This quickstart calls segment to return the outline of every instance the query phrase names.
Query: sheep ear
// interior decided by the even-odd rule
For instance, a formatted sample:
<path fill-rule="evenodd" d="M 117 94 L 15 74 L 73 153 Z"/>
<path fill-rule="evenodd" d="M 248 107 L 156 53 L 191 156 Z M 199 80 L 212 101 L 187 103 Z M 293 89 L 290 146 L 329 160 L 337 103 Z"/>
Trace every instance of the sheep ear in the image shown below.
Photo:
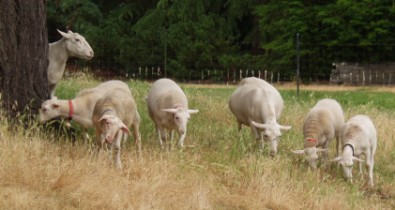
<path fill-rule="evenodd" d="M 104 115 L 97 121 L 101 122 L 102 120 L 106 120 L 107 121 L 108 120 L 108 116 L 106 115 Z"/>
<path fill-rule="evenodd" d="M 317 152 L 329 151 L 328 150 L 328 149 L 317 148 L 316 151 Z"/>
<path fill-rule="evenodd" d="M 172 108 L 170 109 L 162 109 L 162 111 L 163 111 L 171 113 L 175 113 L 179 110 Z"/>
<path fill-rule="evenodd" d="M 186 111 L 190 114 L 194 114 L 199 112 L 199 110 L 195 110 L 189 109 Z"/>
<path fill-rule="evenodd" d="M 361 159 L 356 157 L 351 158 L 355 161 L 362 162 L 363 162 L 365 161 Z"/>
<path fill-rule="evenodd" d="M 293 150 L 292 152 L 295 154 L 304 154 L 304 150 Z"/>
<path fill-rule="evenodd" d="M 291 126 L 287 126 L 279 125 L 280 130 L 285 130 L 286 131 L 291 129 L 293 127 Z"/>
<path fill-rule="evenodd" d="M 67 32 L 68 34 L 72 34 L 74 33 L 70 30 L 68 30 Z"/>
<path fill-rule="evenodd" d="M 331 162 L 340 161 L 341 157 L 339 156 L 335 158 L 328 161 Z"/>
<path fill-rule="evenodd" d="M 71 34 L 63 32 L 57 29 L 57 30 L 62 36 L 63 37 L 67 39 L 70 39 L 71 38 Z"/>
<path fill-rule="evenodd" d="M 52 108 L 55 109 L 59 108 L 60 106 L 61 105 L 54 103 L 56 104 L 52 104 Z"/>
<path fill-rule="evenodd" d="M 252 125 L 258 128 L 266 129 L 268 127 L 264 124 L 258 123 L 254 121 L 251 121 Z"/>
<path fill-rule="evenodd" d="M 125 134 L 131 135 L 131 131 L 129 129 L 126 125 L 122 123 L 122 127 L 121 128 L 122 132 L 127 133 Z"/>

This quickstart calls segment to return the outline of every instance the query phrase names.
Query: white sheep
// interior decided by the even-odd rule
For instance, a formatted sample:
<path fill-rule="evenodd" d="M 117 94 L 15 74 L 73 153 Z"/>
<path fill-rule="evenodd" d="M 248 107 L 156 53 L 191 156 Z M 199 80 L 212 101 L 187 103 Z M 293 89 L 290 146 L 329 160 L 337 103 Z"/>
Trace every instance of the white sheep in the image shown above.
<path fill-rule="evenodd" d="M 377 133 L 375 128 L 371 120 L 368 116 L 364 115 L 356 115 L 349 120 L 342 128 L 340 137 L 343 147 L 342 151 L 342 155 L 335 158 L 330 161 L 338 161 L 343 169 L 344 176 L 352 183 L 352 173 L 353 161 L 359 162 L 359 175 L 362 175 L 362 164 L 363 160 L 359 158 L 361 155 L 365 155 L 366 165 L 368 169 L 369 182 L 369 186 L 373 188 L 373 177 L 374 157 L 377 146 Z"/>
<path fill-rule="evenodd" d="M 313 169 L 317 168 L 318 157 L 317 153 L 323 152 L 323 159 L 326 160 L 328 155 L 328 149 L 333 138 L 337 138 L 337 144 L 336 146 L 338 155 L 339 143 L 339 137 L 341 129 L 344 124 L 344 116 L 343 111 L 340 105 L 336 100 L 332 99 L 323 99 L 318 101 L 315 106 L 311 109 L 305 118 L 303 126 L 303 134 L 305 142 L 303 150 L 298 150 L 292 151 L 296 154 L 305 154 L 305 158 L 309 165 Z"/>
<path fill-rule="evenodd" d="M 48 60 L 49 62 L 47 70 L 47 77 L 48 81 L 49 89 L 51 93 L 51 98 L 54 98 L 55 87 L 62 77 L 66 66 L 66 63 L 69 57 L 76 57 L 88 60 L 93 59 L 94 53 L 88 42 L 87 42 L 83 36 L 77 33 L 73 33 L 70 29 L 67 33 L 57 30 L 62 36 L 63 38 L 58 41 L 49 44 L 48 55 Z"/>
<path fill-rule="evenodd" d="M 153 83 L 151 88 L 146 99 L 148 111 L 150 117 L 153 121 L 157 130 L 160 143 L 162 148 L 164 148 L 163 141 L 167 142 L 166 141 L 166 134 L 165 129 L 169 130 L 170 140 L 170 147 L 174 134 L 174 130 L 178 131 L 179 137 L 178 145 L 182 147 L 186 135 L 187 129 L 187 124 L 190 114 L 198 113 L 198 110 L 194 110 L 188 109 L 188 101 L 186 96 L 180 87 L 173 81 L 169 79 L 159 79 Z"/>
<path fill-rule="evenodd" d="M 278 90 L 265 81 L 254 77 L 250 77 L 242 80 L 236 90 L 232 94 L 229 99 L 229 107 L 231 111 L 237 119 L 239 131 L 241 130 L 243 124 L 250 127 L 252 132 L 255 136 L 255 139 L 259 141 L 260 145 L 260 150 L 263 150 L 264 146 L 264 141 L 270 143 L 270 155 L 273 156 L 277 153 L 277 148 L 281 135 L 281 130 L 287 130 L 291 129 L 291 126 L 285 126 L 278 124 L 283 108 L 283 100 Z"/>
<path fill-rule="evenodd" d="M 68 118 L 69 120 L 73 120 L 79 124 L 85 129 L 93 127 L 92 118 L 93 110 L 96 103 L 98 99 L 102 97 L 105 93 L 113 89 L 117 88 L 121 88 L 128 89 L 130 92 L 128 85 L 121 81 L 117 80 L 109 80 L 111 81 L 104 82 L 93 88 L 86 89 L 78 93 L 74 99 L 68 100 L 62 100 L 55 98 L 50 99 L 43 102 L 39 111 L 39 120 L 42 124 L 52 119 L 59 117 Z M 87 137 L 85 133 L 85 137 Z"/>
<path fill-rule="evenodd" d="M 99 150 L 103 145 L 105 143 L 111 145 L 115 153 L 114 161 L 116 167 L 121 168 L 120 153 L 122 135 L 123 133 L 125 140 L 130 132 L 129 127 L 132 126 L 134 138 L 138 146 L 139 154 L 141 153 L 141 141 L 139 129 L 140 122 L 140 118 L 135 101 L 129 89 L 117 88 L 108 92 L 96 102 L 92 117 L 92 121 L 95 128 L 96 140 Z"/>

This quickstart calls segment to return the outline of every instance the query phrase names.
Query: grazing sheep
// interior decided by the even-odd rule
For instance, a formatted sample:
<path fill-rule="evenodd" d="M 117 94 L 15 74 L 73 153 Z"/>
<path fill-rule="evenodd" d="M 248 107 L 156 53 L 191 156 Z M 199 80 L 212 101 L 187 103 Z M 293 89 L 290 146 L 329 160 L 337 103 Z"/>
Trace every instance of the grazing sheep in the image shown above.
<path fill-rule="evenodd" d="M 303 150 L 298 150 L 292 151 L 296 154 L 305 154 L 305 158 L 309 165 L 313 169 L 317 168 L 318 157 L 317 153 L 323 152 L 323 159 L 326 160 L 328 155 L 328 148 L 333 138 L 336 137 L 337 141 L 337 145 L 336 146 L 338 155 L 339 143 L 339 137 L 341 129 L 344 124 L 344 118 L 343 111 L 340 105 L 336 100 L 330 99 L 322 99 L 310 110 L 306 117 L 304 121 L 303 129 L 303 133 L 305 142 Z"/>
<path fill-rule="evenodd" d="M 158 133 L 159 140 L 162 148 L 164 148 L 163 141 L 167 142 L 166 141 L 166 136 L 165 129 L 169 130 L 170 138 L 170 148 L 173 137 L 174 131 L 175 130 L 178 132 L 179 136 L 178 146 L 182 147 L 186 135 L 187 129 L 187 124 L 190 114 L 198 113 L 198 110 L 192 110 L 188 109 L 188 102 L 187 98 L 181 88 L 173 81 L 169 79 L 160 79 L 154 82 L 150 90 L 146 99 L 148 110 L 149 116 L 154 122 L 156 129 Z"/>
<path fill-rule="evenodd" d="M 277 153 L 277 148 L 281 135 L 281 130 L 287 130 L 291 129 L 291 126 L 283 126 L 278 123 L 283 107 L 283 100 L 279 92 L 271 85 L 265 81 L 254 77 L 250 77 L 242 80 L 237 88 L 230 97 L 229 102 L 229 107 L 231 111 L 237 119 L 239 131 L 241 130 L 243 124 L 250 127 L 252 132 L 255 136 L 255 139 L 260 142 L 260 150 L 263 150 L 264 146 L 264 140 L 270 144 L 270 155 L 273 156 Z"/>
<path fill-rule="evenodd" d="M 39 120 L 42 124 L 54 118 L 61 117 L 67 118 L 70 120 L 72 119 L 86 129 L 92 127 L 93 127 L 92 118 L 93 110 L 97 100 L 102 97 L 105 93 L 110 91 L 116 88 L 121 88 L 126 89 L 130 91 L 128 85 L 121 81 L 115 80 L 109 80 L 111 81 L 104 82 L 93 88 L 86 89 L 77 94 L 75 98 L 71 100 L 60 100 L 55 97 L 55 98 L 50 99 L 43 102 L 39 111 Z"/>
<path fill-rule="evenodd" d="M 48 55 L 49 64 L 48 65 L 47 74 L 49 89 L 51 93 L 51 98 L 55 97 L 54 96 L 55 87 L 62 77 L 66 66 L 66 63 L 69 57 L 76 57 L 88 60 L 93 59 L 94 53 L 92 49 L 84 37 L 77 33 L 73 33 L 70 29 L 67 33 L 57 30 L 62 35 L 62 39 L 56 42 L 49 44 Z"/>
<path fill-rule="evenodd" d="M 366 164 L 369 174 L 369 186 L 373 188 L 373 177 L 374 157 L 377 146 L 377 133 L 375 128 L 371 120 L 368 116 L 362 115 L 356 115 L 349 120 L 343 127 L 341 131 L 340 137 L 343 147 L 342 151 L 342 155 L 335 158 L 331 161 L 338 161 L 343 169 L 344 176 L 352 183 L 352 173 L 353 161 L 359 162 L 359 175 L 362 175 L 362 164 L 363 160 L 359 158 L 361 155 L 365 155 Z"/>
<path fill-rule="evenodd" d="M 135 101 L 129 89 L 117 88 L 109 91 L 97 101 L 93 111 L 92 120 L 95 128 L 96 140 L 99 150 L 104 143 L 111 145 L 115 154 L 114 160 L 116 167 L 121 168 L 120 153 L 122 135 L 124 132 L 124 138 L 127 139 L 127 137 L 130 133 L 129 127 L 132 126 L 134 138 L 138 146 L 140 155 L 141 149 L 141 142 L 139 128 L 140 122 L 140 118 Z"/>

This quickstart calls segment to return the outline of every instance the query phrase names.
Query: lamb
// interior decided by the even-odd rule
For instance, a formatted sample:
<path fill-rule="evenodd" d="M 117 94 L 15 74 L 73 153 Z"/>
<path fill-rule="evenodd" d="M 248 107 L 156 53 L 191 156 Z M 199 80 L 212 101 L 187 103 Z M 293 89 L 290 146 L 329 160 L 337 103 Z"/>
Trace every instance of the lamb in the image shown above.
<path fill-rule="evenodd" d="M 55 97 L 55 98 L 50 99 L 43 102 L 39 111 L 39 120 L 42 124 L 54 118 L 61 117 L 68 118 L 68 120 L 73 120 L 79 124 L 85 129 L 93 127 L 92 118 L 94 107 L 98 99 L 102 97 L 105 93 L 117 88 L 121 88 L 126 89 L 130 91 L 128 85 L 121 81 L 117 80 L 109 80 L 111 81 L 104 82 L 93 88 L 86 89 L 77 94 L 75 98 L 71 100 L 60 100 Z"/>
<path fill-rule="evenodd" d="M 49 89 L 51 93 L 51 98 L 54 98 L 55 87 L 62 77 L 66 66 L 66 63 L 69 57 L 76 57 L 88 60 L 93 59 L 94 53 L 92 49 L 84 37 L 77 33 L 73 33 L 70 29 L 67 33 L 57 30 L 62 35 L 62 39 L 56 42 L 49 44 L 48 55 L 49 64 L 47 70 L 47 77 L 48 81 Z"/>
<path fill-rule="evenodd" d="M 377 146 L 377 133 L 375 128 L 371 120 L 368 116 L 364 115 L 356 115 L 349 120 L 343 127 L 341 131 L 340 137 L 343 147 L 342 151 L 342 155 L 335 158 L 330 161 L 338 161 L 342 167 L 344 176 L 352 183 L 352 173 L 353 161 L 359 162 L 359 175 L 362 175 L 362 164 L 363 160 L 359 158 L 363 154 L 365 157 L 366 165 L 368 169 L 369 182 L 369 186 L 372 187 L 374 186 L 373 181 L 373 177 L 374 157 Z"/>
<path fill-rule="evenodd" d="M 104 143 L 111 145 L 115 154 L 114 160 L 116 168 L 121 168 L 120 153 L 122 133 L 124 134 L 124 138 L 127 139 L 127 136 L 131 133 L 128 127 L 132 126 L 134 138 L 138 146 L 139 154 L 141 153 L 141 141 L 139 129 L 140 122 L 140 118 L 135 101 L 129 89 L 117 88 L 108 92 L 96 102 L 93 112 L 92 119 L 95 128 L 96 140 L 99 149 L 102 147 Z"/>
<path fill-rule="evenodd" d="M 273 157 L 277 154 L 277 148 L 281 135 L 281 130 L 287 130 L 291 129 L 291 126 L 285 126 L 278 124 L 284 105 L 283 104 L 283 100 L 278 90 L 265 81 L 254 77 L 250 77 L 242 80 L 237 88 L 229 98 L 229 106 L 230 110 L 237 118 L 239 132 L 242 128 L 242 125 L 249 126 L 255 138 L 260 144 L 260 150 L 263 151 L 264 147 L 264 141 L 270 144 L 269 154 Z"/>
<path fill-rule="evenodd" d="M 187 124 L 190 114 L 194 114 L 198 112 L 197 110 L 188 109 L 188 101 L 186 96 L 180 87 L 173 81 L 169 79 L 159 79 L 153 83 L 151 88 L 146 99 L 149 117 L 153 120 L 157 131 L 160 144 L 163 150 L 164 147 L 163 142 L 167 143 L 166 142 L 166 136 L 165 129 L 168 130 L 170 137 L 170 141 L 169 148 L 171 145 L 175 129 L 178 133 L 179 137 L 178 145 L 183 148 L 183 144 L 187 131 Z"/>
<path fill-rule="evenodd" d="M 340 132 L 344 123 L 344 118 L 343 111 L 339 103 L 335 100 L 326 98 L 319 101 L 316 104 L 309 112 L 305 118 L 303 128 L 303 134 L 305 142 L 303 150 L 298 150 L 292 151 L 296 154 L 305 154 L 305 158 L 309 165 L 312 170 L 317 168 L 318 157 L 317 153 L 323 152 L 323 160 L 326 160 L 328 155 L 328 148 L 333 138 L 336 137 L 337 141 L 337 155 L 339 148 L 339 138 Z"/>

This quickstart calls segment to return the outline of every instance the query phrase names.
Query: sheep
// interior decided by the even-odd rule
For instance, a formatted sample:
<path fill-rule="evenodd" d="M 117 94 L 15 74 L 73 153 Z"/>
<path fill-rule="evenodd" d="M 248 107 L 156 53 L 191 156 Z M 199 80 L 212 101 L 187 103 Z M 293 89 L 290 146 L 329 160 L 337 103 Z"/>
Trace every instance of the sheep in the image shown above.
<path fill-rule="evenodd" d="M 352 183 L 352 173 L 353 161 L 359 162 L 359 175 L 362 175 L 362 164 L 363 160 L 359 158 L 361 155 L 365 155 L 366 165 L 368 169 L 369 182 L 369 186 L 372 187 L 374 186 L 373 181 L 373 177 L 374 157 L 377 146 L 377 133 L 375 128 L 371 120 L 368 116 L 364 115 L 356 115 L 350 119 L 343 127 L 341 131 L 340 137 L 342 145 L 342 155 L 335 158 L 330 161 L 338 161 L 342 167 L 344 176 Z"/>
<path fill-rule="evenodd" d="M 185 137 L 186 136 L 188 119 L 190 118 L 190 114 L 194 114 L 198 112 L 198 110 L 188 109 L 188 101 L 186 96 L 180 87 L 173 81 L 169 79 L 159 79 L 153 83 L 146 98 L 148 113 L 150 117 L 153 121 L 155 125 L 157 131 L 160 144 L 163 150 L 164 147 L 163 142 L 166 142 L 166 136 L 165 129 L 168 130 L 170 137 L 170 142 L 169 147 L 170 149 L 175 129 L 178 133 L 179 137 L 178 145 L 182 148 Z"/>
<path fill-rule="evenodd" d="M 135 101 L 129 89 L 117 88 L 109 91 L 95 103 L 92 117 L 92 121 L 95 127 L 96 141 L 99 150 L 103 145 L 105 143 L 112 146 L 115 154 L 114 160 L 116 168 L 121 168 L 120 153 L 122 133 L 124 134 L 124 138 L 127 139 L 127 136 L 131 133 L 128 127 L 132 126 L 134 138 L 138 146 L 139 154 L 141 153 L 141 141 L 139 129 L 140 122 L 140 118 Z"/>
<path fill-rule="evenodd" d="M 341 129 L 344 124 L 344 116 L 342 108 L 339 103 L 335 100 L 326 98 L 319 101 L 316 104 L 309 112 L 305 118 L 303 126 L 304 146 L 304 150 L 294 150 L 293 153 L 298 154 L 305 154 L 305 158 L 309 165 L 311 169 L 317 169 L 318 156 L 317 153 L 323 152 L 323 160 L 326 160 L 328 155 L 328 148 L 333 138 L 336 137 L 337 141 L 337 155 L 339 148 L 339 136 Z"/>
<path fill-rule="evenodd" d="M 89 44 L 82 35 L 73 32 L 69 30 L 67 33 L 57 30 L 62 36 L 63 38 L 58 41 L 49 44 L 48 55 L 48 60 L 49 62 L 47 70 L 47 77 L 49 89 L 52 98 L 54 97 L 55 87 L 62 77 L 66 66 L 66 63 L 69 57 L 76 57 L 81 58 L 86 60 L 90 60 L 94 57 L 94 52 Z"/>
<path fill-rule="evenodd" d="M 111 81 L 104 82 L 93 88 L 82 90 L 84 91 L 79 92 L 75 98 L 70 100 L 61 100 L 56 98 L 49 99 L 43 102 L 39 111 L 39 120 L 42 124 L 54 118 L 61 117 L 68 118 L 69 121 L 73 120 L 82 126 L 85 130 L 89 128 L 93 127 L 92 118 L 93 110 L 96 103 L 98 99 L 102 97 L 105 93 L 113 89 L 118 88 L 128 89 L 130 92 L 128 85 L 121 81 L 117 80 L 109 80 Z M 87 138 L 87 134 L 85 134 L 83 138 Z"/>
<path fill-rule="evenodd" d="M 228 102 L 230 111 L 234 114 L 237 120 L 239 132 L 242 128 L 242 125 L 249 126 L 255 138 L 260 144 L 260 151 L 263 151 L 264 147 L 264 141 L 270 144 L 269 154 L 273 157 L 277 154 L 277 148 L 281 135 L 281 130 L 287 130 L 291 129 L 291 126 L 285 126 L 278 124 L 284 105 L 283 104 L 283 100 L 278 90 L 265 81 L 254 77 L 250 77 L 242 80 L 239 85 L 230 97 Z"/>

